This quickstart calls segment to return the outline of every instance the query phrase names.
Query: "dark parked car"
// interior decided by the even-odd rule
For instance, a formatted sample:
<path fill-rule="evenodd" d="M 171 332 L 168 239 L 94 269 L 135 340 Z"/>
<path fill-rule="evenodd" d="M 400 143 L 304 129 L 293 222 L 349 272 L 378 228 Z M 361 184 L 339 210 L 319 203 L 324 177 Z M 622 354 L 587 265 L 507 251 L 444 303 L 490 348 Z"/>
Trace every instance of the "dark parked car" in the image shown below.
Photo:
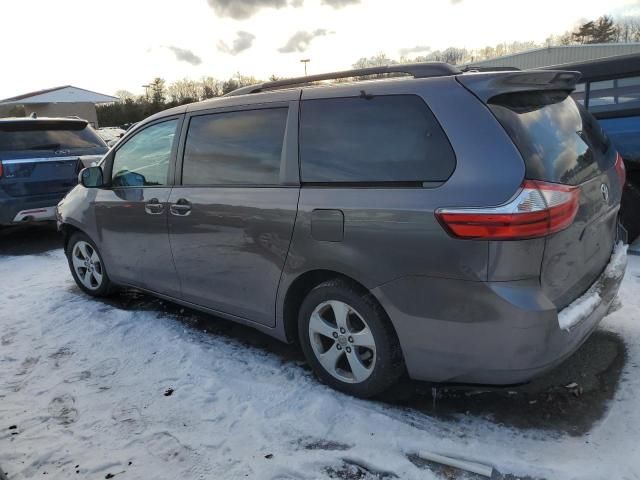
<path fill-rule="evenodd" d="M 621 221 L 629 232 L 629 239 L 633 240 L 640 235 L 640 54 L 630 54 L 610 57 L 596 60 L 559 65 L 550 68 L 577 71 L 581 73 L 581 78 L 572 96 L 589 110 L 599 122 L 623 158 L 627 171 L 627 183 L 623 195 L 621 211 Z"/>
<path fill-rule="evenodd" d="M 557 365 L 581 345 L 605 314 L 618 289 L 626 261 L 619 248 L 612 257 L 618 234 L 618 214 L 624 176 L 623 162 L 593 117 L 570 97 L 579 74 L 568 72 L 511 72 L 463 73 L 441 62 L 368 69 L 271 82 L 241 89 L 228 96 L 167 110 L 136 125 L 97 166 L 81 171 L 81 182 L 58 206 L 58 218 L 72 275 L 81 289 L 93 296 L 107 295 L 115 285 L 132 287 L 249 325 L 285 341 L 299 342 L 311 367 L 324 382 L 353 395 L 372 396 L 391 386 L 405 371 L 416 380 L 504 385 L 525 381 Z M 308 85 L 313 81 L 401 72 L 411 76 L 329 85 Z"/>
<path fill-rule="evenodd" d="M 83 168 L 101 159 L 108 149 L 106 145 L 85 120 L 73 118 L 0 118 L 0 226 L 29 221 L 55 220 L 55 206 L 70 189 L 77 184 L 78 172 Z"/>

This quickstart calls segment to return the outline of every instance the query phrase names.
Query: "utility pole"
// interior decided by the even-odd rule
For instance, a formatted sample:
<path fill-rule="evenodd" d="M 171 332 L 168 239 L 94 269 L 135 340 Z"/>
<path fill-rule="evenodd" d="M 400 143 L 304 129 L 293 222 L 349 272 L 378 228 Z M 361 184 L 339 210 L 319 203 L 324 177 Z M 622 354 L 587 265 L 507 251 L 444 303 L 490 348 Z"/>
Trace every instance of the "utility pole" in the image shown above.
<path fill-rule="evenodd" d="M 310 59 L 306 58 L 308 59 L 301 59 L 300 62 L 304 64 L 305 77 L 306 75 L 307 77 L 307 65 L 310 61 Z"/>
<path fill-rule="evenodd" d="M 149 97 L 148 90 L 151 86 L 150 84 L 141 85 L 143 86 L 141 87 L 145 88 L 145 100 L 148 101 L 149 101 Z"/>

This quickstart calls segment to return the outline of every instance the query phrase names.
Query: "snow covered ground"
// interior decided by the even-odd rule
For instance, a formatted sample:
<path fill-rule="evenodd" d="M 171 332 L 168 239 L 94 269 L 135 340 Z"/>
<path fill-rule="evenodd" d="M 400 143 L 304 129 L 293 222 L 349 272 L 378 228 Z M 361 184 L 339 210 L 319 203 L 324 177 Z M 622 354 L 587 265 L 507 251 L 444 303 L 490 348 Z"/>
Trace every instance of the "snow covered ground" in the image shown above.
<path fill-rule="evenodd" d="M 61 249 L 35 255 L 0 257 L 0 465 L 11 479 L 40 478 L 193 479 L 236 479 L 397 478 L 408 479 L 443 478 L 410 462 L 409 456 L 427 450 L 492 464 L 502 473 L 552 479 L 640 479 L 640 371 L 640 257 L 631 257 L 621 293 L 622 308 L 605 319 L 602 328 L 619 333 L 627 343 L 628 357 L 616 394 L 603 418 L 584 436 L 571 436 L 546 430 L 519 430 L 473 414 L 440 419 L 411 409 L 347 397 L 317 383 L 303 365 L 226 335 L 215 335 L 187 325 L 174 315 L 148 310 L 123 310 L 108 302 L 90 299 L 74 286 Z"/>

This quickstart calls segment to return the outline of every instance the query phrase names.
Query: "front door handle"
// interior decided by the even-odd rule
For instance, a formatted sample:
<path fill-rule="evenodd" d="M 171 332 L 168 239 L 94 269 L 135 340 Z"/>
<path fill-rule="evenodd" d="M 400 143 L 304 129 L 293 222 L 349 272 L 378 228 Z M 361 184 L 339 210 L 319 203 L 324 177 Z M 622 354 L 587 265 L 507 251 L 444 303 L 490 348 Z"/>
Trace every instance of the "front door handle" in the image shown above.
<path fill-rule="evenodd" d="M 181 198 L 176 201 L 176 203 L 170 205 L 170 214 L 177 216 L 186 216 L 190 214 L 192 208 L 191 204 L 187 199 Z"/>
<path fill-rule="evenodd" d="M 156 198 L 152 198 L 152 199 L 145 203 L 145 212 L 148 214 L 155 215 L 162 214 L 164 210 L 164 207 L 160 201 Z"/>

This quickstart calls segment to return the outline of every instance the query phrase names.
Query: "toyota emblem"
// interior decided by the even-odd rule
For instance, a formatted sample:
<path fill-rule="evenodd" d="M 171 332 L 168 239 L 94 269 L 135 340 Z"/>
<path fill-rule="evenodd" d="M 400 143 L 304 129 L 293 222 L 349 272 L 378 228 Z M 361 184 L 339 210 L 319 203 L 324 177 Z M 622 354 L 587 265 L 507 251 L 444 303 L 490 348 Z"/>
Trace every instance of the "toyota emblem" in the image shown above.
<path fill-rule="evenodd" d="M 607 185 L 603 183 L 600 188 L 602 196 L 605 202 L 607 202 L 609 198 L 609 189 Z"/>

